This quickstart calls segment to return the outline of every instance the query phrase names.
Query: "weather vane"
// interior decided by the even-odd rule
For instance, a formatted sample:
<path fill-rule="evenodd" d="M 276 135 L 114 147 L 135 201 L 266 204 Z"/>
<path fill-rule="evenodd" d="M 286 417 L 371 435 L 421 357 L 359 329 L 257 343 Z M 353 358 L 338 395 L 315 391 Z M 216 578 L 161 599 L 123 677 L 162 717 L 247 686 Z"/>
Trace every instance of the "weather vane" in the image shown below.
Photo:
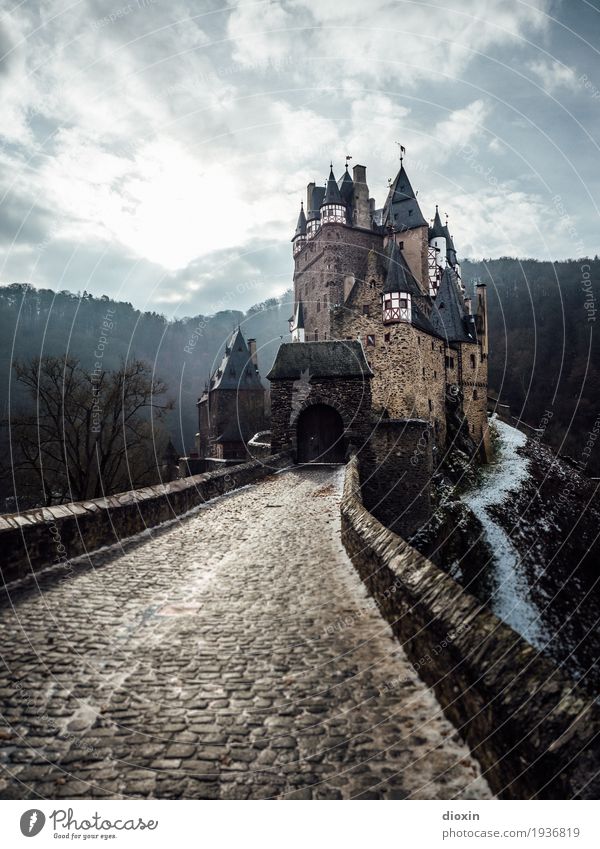
<path fill-rule="evenodd" d="M 406 153 L 406 148 L 399 142 L 395 142 L 398 146 L 400 151 L 399 157 L 401 164 L 403 161 L 404 156 Z"/>

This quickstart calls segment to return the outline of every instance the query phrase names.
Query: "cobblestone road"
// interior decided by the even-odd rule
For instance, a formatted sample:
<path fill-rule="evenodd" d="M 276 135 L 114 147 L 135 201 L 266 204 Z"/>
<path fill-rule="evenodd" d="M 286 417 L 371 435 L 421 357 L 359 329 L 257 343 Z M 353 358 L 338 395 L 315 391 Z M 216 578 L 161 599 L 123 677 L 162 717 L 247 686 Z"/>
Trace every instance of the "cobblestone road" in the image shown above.
<path fill-rule="evenodd" d="M 339 506 L 343 469 L 292 470 L 209 504 L 193 516 L 142 541 L 128 543 L 122 552 L 93 555 L 93 568 L 81 564 L 67 580 L 48 575 L 41 579 L 42 595 L 35 586 L 18 590 L 0 610 L 0 696 L 5 724 L 0 729 L 3 798 L 158 797 L 185 798 L 484 798 L 491 795 L 477 765 L 440 710 L 438 703 L 414 672 L 363 587 L 339 542 Z"/>

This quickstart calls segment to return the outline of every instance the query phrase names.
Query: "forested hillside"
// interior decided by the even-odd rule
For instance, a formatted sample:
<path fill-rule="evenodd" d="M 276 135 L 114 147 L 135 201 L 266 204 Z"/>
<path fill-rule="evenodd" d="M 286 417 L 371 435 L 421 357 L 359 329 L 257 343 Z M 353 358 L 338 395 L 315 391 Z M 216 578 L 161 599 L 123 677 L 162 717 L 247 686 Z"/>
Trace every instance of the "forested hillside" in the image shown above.
<path fill-rule="evenodd" d="M 115 302 L 106 297 L 97 298 L 85 293 L 54 292 L 16 284 L 0 287 L 0 418 L 4 421 L 26 402 L 9 364 L 15 360 L 27 361 L 37 356 L 69 354 L 79 360 L 84 368 L 92 369 L 101 356 L 102 367 L 109 370 L 118 368 L 122 360 L 142 359 L 151 364 L 156 374 L 165 381 L 176 406 L 166 421 L 173 441 L 179 451 L 192 449 L 197 427 L 196 401 L 232 330 L 240 323 L 246 338 L 257 338 L 259 367 L 263 376 L 268 373 L 282 337 L 288 334 L 288 319 L 291 313 L 290 296 L 270 300 L 253 307 L 245 313 L 234 310 L 220 312 L 212 316 L 198 316 L 170 321 L 160 314 L 136 310 L 130 303 Z"/>
<path fill-rule="evenodd" d="M 282 338 L 288 338 L 287 319 L 291 313 L 290 294 L 257 305 L 245 313 L 234 310 L 170 321 L 160 314 L 136 310 L 131 304 L 66 292 L 54 292 L 17 284 L 0 287 L 0 408 L 2 421 L 24 401 L 11 378 L 10 364 L 14 359 L 27 360 L 43 354 L 61 355 L 67 351 L 87 368 L 94 364 L 100 344 L 104 368 L 117 368 L 122 359 L 146 359 L 166 384 L 176 405 L 167 422 L 176 449 L 190 450 L 197 427 L 195 403 L 230 333 L 239 322 L 246 337 L 258 339 L 260 373 L 266 376 Z M 463 278 L 469 288 L 477 278 L 487 283 L 490 336 L 490 388 L 498 392 L 502 401 L 511 405 L 513 413 L 535 427 L 550 419 L 543 439 L 578 461 L 587 459 L 581 454 L 600 411 L 600 346 L 594 312 L 600 274 L 599 258 L 555 263 L 505 258 L 462 264 Z M 600 473 L 600 448 L 590 454 L 586 472 Z"/>
<path fill-rule="evenodd" d="M 588 437 L 600 415 L 600 324 L 599 301 L 600 259 L 596 258 L 553 263 L 507 258 L 462 264 L 463 278 L 469 286 L 476 278 L 487 284 L 490 334 L 489 385 L 512 409 L 512 413 L 534 427 L 544 427 L 545 419 L 549 421 L 543 439 L 562 455 L 568 455 L 578 462 L 587 462 L 585 473 L 598 475 L 600 471 L 600 445 L 589 454 L 584 452 Z"/>

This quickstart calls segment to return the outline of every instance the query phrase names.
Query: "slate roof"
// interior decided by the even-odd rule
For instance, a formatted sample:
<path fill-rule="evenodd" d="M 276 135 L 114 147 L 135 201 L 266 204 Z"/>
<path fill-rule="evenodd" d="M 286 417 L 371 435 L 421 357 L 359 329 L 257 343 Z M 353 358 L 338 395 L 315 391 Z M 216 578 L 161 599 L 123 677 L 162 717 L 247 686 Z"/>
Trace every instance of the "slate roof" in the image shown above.
<path fill-rule="evenodd" d="M 475 342 L 476 340 L 472 330 L 472 326 L 465 312 L 464 303 L 458 289 L 456 272 L 451 267 L 446 267 L 434 301 L 434 305 L 431 318 L 431 323 L 440 336 L 450 342 L 456 341 L 461 342 Z"/>
<path fill-rule="evenodd" d="M 388 245 L 387 258 L 387 271 L 386 278 L 383 285 L 383 293 L 400 292 L 408 292 L 414 295 L 424 295 L 416 279 L 410 270 L 403 253 L 398 247 L 397 243 L 393 241 Z"/>
<path fill-rule="evenodd" d="M 348 167 L 346 164 L 346 169 L 344 174 L 339 183 L 340 194 L 342 199 L 346 204 L 351 205 L 353 200 L 354 192 L 354 185 L 353 180 L 348 171 Z"/>
<path fill-rule="evenodd" d="M 231 336 L 226 346 L 222 361 L 211 377 L 210 382 L 210 390 L 221 389 L 230 389 L 238 391 L 263 388 L 258 371 L 252 363 L 249 350 L 239 327 Z"/>
<path fill-rule="evenodd" d="M 331 166 L 329 177 L 327 181 L 324 197 L 321 205 L 328 204 L 344 204 Z"/>
<path fill-rule="evenodd" d="M 384 207 L 384 221 L 386 225 L 390 225 L 399 230 L 409 230 L 421 226 L 428 226 L 427 222 L 423 216 L 414 192 L 403 165 L 391 185 Z"/>
<path fill-rule="evenodd" d="M 315 186 L 312 193 L 312 208 L 308 210 L 307 220 L 318 219 L 320 218 L 320 214 L 319 210 L 325 194 L 325 187 L 319 186 Z"/>
<path fill-rule="evenodd" d="M 309 377 L 333 378 L 370 378 L 372 373 L 366 361 L 362 344 L 358 341 L 322 341 L 324 342 L 283 343 L 280 347 L 271 371 L 267 376 L 269 380 L 298 379 L 308 370 Z"/>
<path fill-rule="evenodd" d="M 446 230 L 442 224 L 439 213 L 437 204 L 436 207 L 436 212 L 433 225 L 430 229 L 430 238 L 441 237 L 448 238 Z"/>
<path fill-rule="evenodd" d="M 295 308 L 294 313 L 288 321 L 293 322 L 295 329 L 304 329 L 304 320 L 303 307 L 301 298 Z"/>
<path fill-rule="evenodd" d="M 303 207 L 303 203 L 301 201 L 301 208 L 298 219 L 296 230 L 294 236 L 294 238 L 301 235 L 306 235 L 307 230 L 306 225 L 307 222 Z"/>

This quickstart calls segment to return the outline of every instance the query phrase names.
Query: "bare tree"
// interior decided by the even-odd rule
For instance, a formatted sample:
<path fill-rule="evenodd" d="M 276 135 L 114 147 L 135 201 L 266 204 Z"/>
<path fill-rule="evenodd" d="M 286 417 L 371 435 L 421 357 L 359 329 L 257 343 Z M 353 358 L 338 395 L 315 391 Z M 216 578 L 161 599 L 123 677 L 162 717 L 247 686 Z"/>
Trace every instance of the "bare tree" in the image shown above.
<path fill-rule="evenodd" d="M 166 398 L 166 385 L 153 375 L 149 364 L 136 360 L 125 363 L 116 371 L 86 371 L 74 358 L 46 356 L 27 363 L 15 362 L 14 367 L 16 376 L 35 406 L 13 418 L 9 425 L 12 450 L 12 466 L 19 493 L 37 492 L 36 500 L 46 505 L 68 501 L 94 498 L 157 481 L 166 435 L 159 422 L 174 403 Z"/>

